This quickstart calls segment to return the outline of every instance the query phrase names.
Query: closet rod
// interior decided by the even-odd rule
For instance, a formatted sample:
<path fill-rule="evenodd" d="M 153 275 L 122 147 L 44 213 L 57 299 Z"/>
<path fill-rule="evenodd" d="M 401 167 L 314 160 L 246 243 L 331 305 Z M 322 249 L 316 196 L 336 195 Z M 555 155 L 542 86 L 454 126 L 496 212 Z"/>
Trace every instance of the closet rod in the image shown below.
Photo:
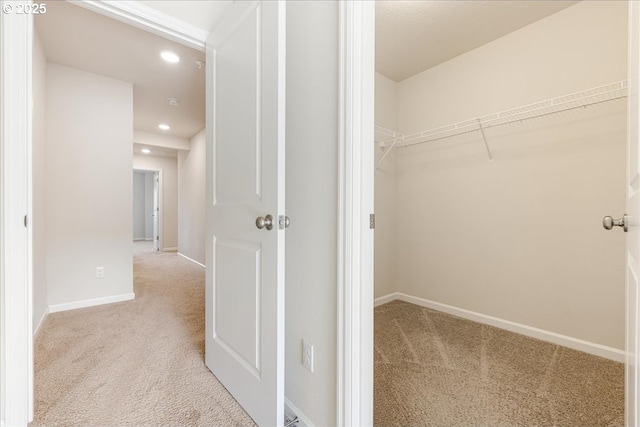
<path fill-rule="evenodd" d="M 381 143 L 383 147 L 387 143 L 399 137 L 403 137 L 404 135 L 398 132 L 376 125 L 375 128 L 375 134 L 379 134 L 383 137 L 387 138 L 386 140 L 381 138 L 375 137 L 375 142 Z"/>
<path fill-rule="evenodd" d="M 376 127 L 376 132 L 380 129 L 385 136 L 392 137 L 389 133 L 393 133 L 395 137 L 404 137 L 402 142 L 395 144 L 395 148 L 403 148 L 415 145 L 480 131 L 493 127 L 514 123 L 590 106 L 627 97 L 628 80 L 624 80 L 570 94 L 503 111 L 489 115 L 407 135 L 402 134 L 387 129 Z"/>

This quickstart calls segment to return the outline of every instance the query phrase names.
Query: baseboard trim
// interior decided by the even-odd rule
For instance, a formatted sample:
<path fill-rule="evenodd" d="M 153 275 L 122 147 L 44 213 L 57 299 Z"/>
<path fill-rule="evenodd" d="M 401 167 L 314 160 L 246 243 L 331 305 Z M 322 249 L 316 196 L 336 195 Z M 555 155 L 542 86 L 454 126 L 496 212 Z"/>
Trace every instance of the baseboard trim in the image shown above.
<path fill-rule="evenodd" d="M 303 414 L 301 410 L 294 405 L 289 399 L 285 397 L 285 413 L 291 413 L 298 417 L 299 421 L 296 425 L 296 427 L 315 427 L 315 425 L 311 422 L 309 418 Z"/>
<path fill-rule="evenodd" d="M 178 251 L 178 247 L 166 247 L 168 248 L 163 248 L 162 251 L 165 252 L 176 252 Z"/>
<path fill-rule="evenodd" d="M 374 307 L 385 304 L 392 301 L 397 300 L 399 299 L 399 295 L 401 295 L 397 292 L 393 292 L 395 293 L 388 294 L 374 299 Z"/>
<path fill-rule="evenodd" d="M 179 252 L 178 251 L 178 255 L 200 266 L 204 268 L 206 268 L 207 267 L 203 264 L 183 254 Z"/>
<path fill-rule="evenodd" d="M 140 241 L 144 241 L 147 239 L 143 238 L 134 238 L 133 241 L 136 242 Z"/>
<path fill-rule="evenodd" d="M 40 332 L 42 327 L 46 321 L 47 318 L 50 312 L 50 308 L 47 308 L 44 312 L 37 324 L 33 335 L 35 339 L 35 337 L 37 337 Z"/>
<path fill-rule="evenodd" d="M 49 313 L 53 313 L 70 310 L 90 307 L 119 302 L 132 300 L 136 298 L 134 293 L 128 293 L 126 294 L 116 295 L 112 296 L 92 299 L 76 301 L 68 303 L 57 304 L 49 306 Z"/>
<path fill-rule="evenodd" d="M 594 355 L 618 362 L 624 363 L 626 358 L 626 351 L 564 335 L 518 323 L 502 319 L 476 312 L 432 301 L 398 292 L 397 292 L 374 299 L 374 306 L 378 306 L 382 304 L 396 300 L 403 301 L 446 313 L 470 320 L 489 325 L 520 334 Z"/>

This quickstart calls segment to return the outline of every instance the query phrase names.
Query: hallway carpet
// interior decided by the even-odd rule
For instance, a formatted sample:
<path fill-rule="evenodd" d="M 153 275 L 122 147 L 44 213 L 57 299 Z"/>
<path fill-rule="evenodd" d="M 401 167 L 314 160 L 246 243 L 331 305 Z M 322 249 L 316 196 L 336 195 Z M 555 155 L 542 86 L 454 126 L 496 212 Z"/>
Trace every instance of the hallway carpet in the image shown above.
<path fill-rule="evenodd" d="M 394 301 L 375 308 L 375 342 L 374 425 L 379 427 L 410 426 L 467 427 L 472 426 L 574 427 L 624 426 L 624 365 L 601 358 L 404 302 Z"/>
<path fill-rule="evenodd" d="M 51 314 L 37 337 L 35 344 L 35 417 L 31 427 L 77 427 L 248 426 L 255 425 L 251 419 L 204 365 L 204 269 L 174 253 L 136 251 L 134 258 L 134 283 L 136 300 Z"/>

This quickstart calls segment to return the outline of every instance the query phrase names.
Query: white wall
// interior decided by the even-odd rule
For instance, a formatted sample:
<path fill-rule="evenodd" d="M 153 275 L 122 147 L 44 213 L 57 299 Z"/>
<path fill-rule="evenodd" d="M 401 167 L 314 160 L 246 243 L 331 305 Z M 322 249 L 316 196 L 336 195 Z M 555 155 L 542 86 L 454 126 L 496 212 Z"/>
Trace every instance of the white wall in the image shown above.
<path fill-rule="evenodd" d="M 286 129 L 287 137 L 286 160 L 286 213 L 292 220 L 286 238 L 286 278 L 285 393 L 287 398 L 318 427 L 336 425 L 337 327 L 337 263 L 338 113 L 338 62 L 338 15 L 337 2 L 287 2 L 287 74 Z M 314 374 L 307 370 L 301 364 L 302 338 L 314 345 Z"/>
<path fill-rule="evenodd" d="M 375 171 L 375 213 L 376 217 L 375 232 L 375 279 L 374 296 L 377 298 L 397 291 L 397 248 L 397 233 L 396 166 L 395 151 L 391 151 Z M 397 129 L 397 83 L 380 74 L 376 73 L 375 78 L 375 124 L 391 130 Z M 376 143 L 375 152 L 375 159 L 376 165 L 386 152 Z"/>
<path fill-rule="evenodd" d="M 47 62 L 38 33 L 34 30 L 33 61 L 33 142 L 32 153 L 33 223 L 33 324 L 34 332 L 36 332 L 48 310 L 46 249 L 47 245 L 46 232 L 46 177 L 45 170 L 46 148 L 46 72 Z"/>
<path fill-rule="evenodd" d="M 53 309 L 62 309 L 81 302 L 132 297 L 133 289 L 131 254 L 132 223 L 131 219 L 132 203 L 131 149 L 133 128 L 132 119 L 133 90 L 131 84 L 50 63 L 47 67 L 46 113 L 46 182 L 47 272 L 48 300 Z M 105 268 L 105 278 L 96 278 L 96 270 L 99 266 Z"/>
<path fill-rule="evenodd" d="M 162 177 L 160 203 L 161 217 L 160 215 L 161 241 L 162 245 L 161 250 L 177 250 L 178 244 L 178 190 L 177 159 L 145 155 L 133 155 L 133 168 L 141 170 L 162 170 Z"/>
<path fill-rule="evenodd" d="M 206 222 L 205 217 L 206 151 L 206 134 L 204 128 L 190 140 L 190 151 L 179 151 L 178 156 L 178 247 L 179 253 L 202 264 L 205 263 Z"/>
<path fill-rule="evenodd" d="M 626 104 L 622 101 L 486 131 L 495 159 L 490 165 L 480 136 L 475 134 L 397 151 L 398 254 L 399 290 L 410 295 L 619 349 L 624 349 L 624 235 L 618 230 L 604 232 L 600 219 L 605 215 L 621 215 L 625 209 L 625 162 Z M 588 2 L 581 3 L 408 79 L 398 84 L 398 131 L 412 133 L 625 79 L 627 71 L 627 2 Z"/>
<path fill-rule="evenodd" d="M 145 227 L 145 217 L 146 213 L 145 204 L 145 173 L 137 172 L 133 171 L 133 240 L 144 240 L 146 236 Z"/>
<path fill-rule="evenodd" d="M 134 130 L 133 139 L 134 143 L 156 147 L 170 148 L 176 150 L 189 150 L 189 139 L 168 135 L 164 135 Z"/>

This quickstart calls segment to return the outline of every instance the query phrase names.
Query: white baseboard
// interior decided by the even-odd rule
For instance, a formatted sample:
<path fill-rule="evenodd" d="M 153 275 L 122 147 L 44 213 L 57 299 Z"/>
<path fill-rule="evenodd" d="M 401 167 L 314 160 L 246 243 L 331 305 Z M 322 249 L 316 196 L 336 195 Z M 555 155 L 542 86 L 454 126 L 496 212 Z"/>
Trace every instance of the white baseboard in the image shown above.
<path fill-rule="evenodd" d="M 168 248 L 163 248 L 162 251 L 165 252 L 177 252 L 178 250 L 178 248 L 176 247 L 166 247 Z"/>
<path fill-rule="evenodd" d="M 37 337 L 48 316 L 50 312 L 50 308 L 47 308 L 44 312 L 37 324 L 37 325 L 34 332 L 34 338 Z"/>
<path fill-rule="evenodd" d="M 289 399 L 285 397 L 285 413 L 289 415 L 290 414 L 294 414 L 298 417 L 299 421 L 296 425 L 296 427 L 316 427 L 309 419 L 309 418 L 304 415 Z"/>
<path fill-rule="evenodd" d="M 49 306 L 49 313 L 53 313 L 70 310 L 95 306 L 113 303 L 118 302 L 127 301 L 135 299 L 135 293 L 127 293 L 129 294 L 124 294 L 92 299 L 76 301 L 68 303 L 57 304 Z"/>
<path fill-rule="evenodd" d="M 206 268 L 207 267 L 203 264 L 183 254 L 179 252 L 178 251 L 178 255 L 200 266 L 204 268 Z"/>
<path fill-rule="evenodd" d="M 379 298 L 374 299 L 374 307 L 394 300 L 398 300 L 414 304 L 453 315 L 513 332 L 594 355 L 609 359 L 618 362 L 625 363 L 626 352 L 622 350 L 541 329 L 464 309 L 404 294 L 405 293 L 396 292 Z"/>
<path fill-rule="evenodd" d="M 134 238 L 133 241 L 135 242 L 140 241 L 144 241 L 147 239 L 143 238 Z"/>
<path fill-rule="evenodd" d="M 374 299 L 374 307 L 385 304 L 392 301 L 397 300 L 399 299 L 398 295 L 401 295 L 397 292 L 395 292 L 390 294 L 379 297 Z"/>

